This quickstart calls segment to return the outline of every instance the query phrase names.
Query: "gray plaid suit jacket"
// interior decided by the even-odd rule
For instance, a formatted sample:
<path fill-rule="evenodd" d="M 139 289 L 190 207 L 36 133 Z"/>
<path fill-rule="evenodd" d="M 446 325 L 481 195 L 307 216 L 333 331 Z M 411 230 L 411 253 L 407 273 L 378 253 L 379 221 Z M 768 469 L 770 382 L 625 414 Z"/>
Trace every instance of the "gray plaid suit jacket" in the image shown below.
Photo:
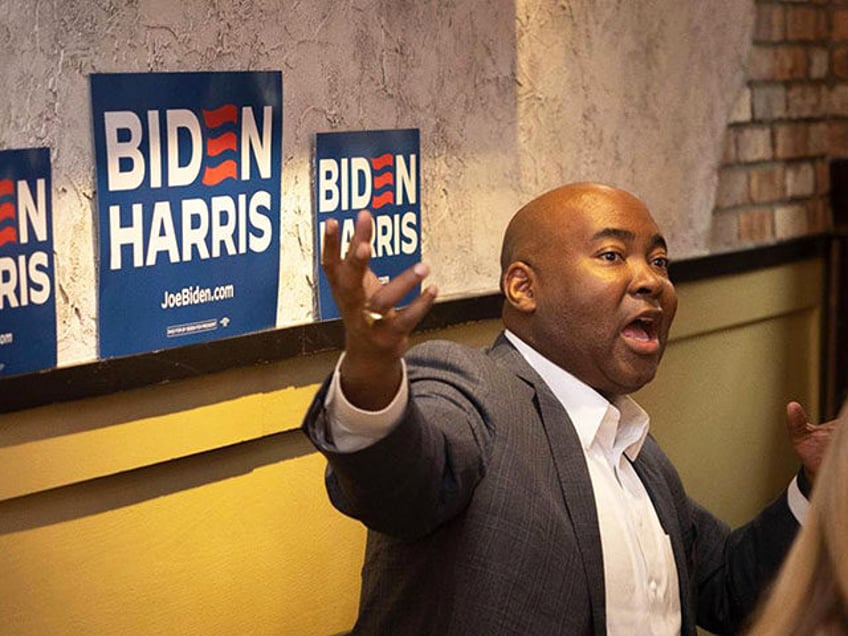
<path fill-rule="evenodd" d="M 360 520 L 369 528 L 359 617 L 353 632 L 365 634 L 495 635 L 605 634 L 603 555 L 591 481 L 579 440 L 566 412 L 543 381 L 501 333 L 490 349 L 478 350 L 447 342 L 430 342 L 412 349 L 406 356 L 411 400 L 402 421 L 384 440 L 350 455 L 335 453 L 327 437 L 323 403 L 328 383 L 319 391 L 304 421 L 304 431 L 329 461 L 325 483 L 332 503 L 342 512 Z M 695 634 L 696 623 L 718 633 L 735 633 L 776 570 L 798 528 L 783 494 L 750 523 L 733 531 L 687 497 L 674 467 L 650 436 L 634 465 L 671 540 L 679 578 L 683 634 Z"/>

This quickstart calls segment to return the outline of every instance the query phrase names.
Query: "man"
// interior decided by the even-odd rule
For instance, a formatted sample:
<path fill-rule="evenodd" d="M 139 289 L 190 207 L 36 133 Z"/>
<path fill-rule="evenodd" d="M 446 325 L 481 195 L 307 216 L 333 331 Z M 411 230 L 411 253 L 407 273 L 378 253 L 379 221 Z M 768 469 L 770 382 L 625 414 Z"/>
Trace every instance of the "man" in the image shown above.
<path fill-rule="evenodd" d="M 346 257 L 340 258 L 338 226 L 327 223 L 323 260 L 346 330 L 345 353 L 308 412 L 303 429 L 329 460 L 327 487 L 334 506 L 369 526 L 360 612 L 355 631 L 370 634 L 694 634 L 696 622 L 715 632 L 735 632 L 776 570 L 798 527 L 788 496 L 802 515 L 804 500 L 795 484 L 751 523 L 733 532 L 687 497 L 676 472 L 648 432 L 648 416 L 627 396 L 652 380 L 662 356 L 678 301 L 669 278 L 666 242 L 643 202 L 625 191 L 586 182 L 552 190 L 520 209 L 506 229 L 501 260 L 504 332 L 488 350 L 478 351 L 452 343 L 430 342 L 406 352 L 409 334 L 433 303 L 437 292 L 431 285 L 403 311 L 392 308 L 429 273 L 421 263 L 381 287 L 367 267 L 370 251 L 371 216 L 361 213 Z M 823 440 L 796 403 L 789 407 L 791 435 L 808 474 L 814 474 Z"/>

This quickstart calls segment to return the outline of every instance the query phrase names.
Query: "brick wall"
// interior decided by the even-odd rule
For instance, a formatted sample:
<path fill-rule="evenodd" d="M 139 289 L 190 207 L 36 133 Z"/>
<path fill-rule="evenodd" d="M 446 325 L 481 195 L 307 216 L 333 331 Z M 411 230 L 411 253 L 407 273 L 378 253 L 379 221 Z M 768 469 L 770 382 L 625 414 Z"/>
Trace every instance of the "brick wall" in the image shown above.
<path fill-rule="evenodd" d="M 751 55 L 747 67 L 747 81 L 730 115 L 719 172 L 713 221 L 712 249 L 719 251 L 753 244 L 768 243 L 821 232 L 830 228 L 828 160 L 832 157 L 848 157 L 848 0 L 756 0 L 756 17 Z"/>

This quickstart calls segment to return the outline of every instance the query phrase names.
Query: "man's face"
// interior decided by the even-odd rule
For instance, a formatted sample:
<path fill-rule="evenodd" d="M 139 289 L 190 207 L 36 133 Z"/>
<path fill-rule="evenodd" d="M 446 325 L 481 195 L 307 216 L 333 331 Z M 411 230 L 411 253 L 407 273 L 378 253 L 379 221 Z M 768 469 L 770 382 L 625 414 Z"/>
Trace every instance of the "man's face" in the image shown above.
<path fill-rule="evenodd" d="M 608 189 L 547 216 L 544 229 L 551 237 L 529 261 L 536 275 L 534 293 L 536 304 L 531 320 L 534 345 L 546 356 L 609 398 L 638 390 L 653 378 L 663 353 L 677 304 L 674 288 L 668 277 L 666 244 L 647 208 L 636 198 L 622 191 Z"/>

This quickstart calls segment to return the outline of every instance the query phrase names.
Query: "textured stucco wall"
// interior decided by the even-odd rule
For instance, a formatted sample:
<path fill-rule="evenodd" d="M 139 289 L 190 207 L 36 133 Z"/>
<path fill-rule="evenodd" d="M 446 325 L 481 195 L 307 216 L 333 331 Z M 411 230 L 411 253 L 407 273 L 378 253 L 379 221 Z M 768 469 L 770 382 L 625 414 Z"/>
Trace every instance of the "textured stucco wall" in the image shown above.
<path fill-rule="evenodd" d="M 498 249 L 502 230 L 514 210 L 533 195 L 572 179 L 596 179 L 630 188 L 646 200 L 669 236 L 675 256 L 688 256 L 706 251 L 722 133 L 742 79 L 753 20 L 753 3 L 736 0 L 570 0 L 425 0 L 274 1 L 64 0 L 26 2 L 0 0 L 0 59 L 3 69 L 0 97 L 0 148 L 50 146 L 53 166 L 59 365 L 90 361 L 96 357 L 95 200 L 88 74 L 94 72 L 209 70 L 282 70 L 284 83 L 283 192 L 279 327 L 312 321 L 312 267 L 311 159 L 315 131 L 408 127 L 421 128 L 423 252 L 445 297 L 493 291 L 496 287 Z"/>

